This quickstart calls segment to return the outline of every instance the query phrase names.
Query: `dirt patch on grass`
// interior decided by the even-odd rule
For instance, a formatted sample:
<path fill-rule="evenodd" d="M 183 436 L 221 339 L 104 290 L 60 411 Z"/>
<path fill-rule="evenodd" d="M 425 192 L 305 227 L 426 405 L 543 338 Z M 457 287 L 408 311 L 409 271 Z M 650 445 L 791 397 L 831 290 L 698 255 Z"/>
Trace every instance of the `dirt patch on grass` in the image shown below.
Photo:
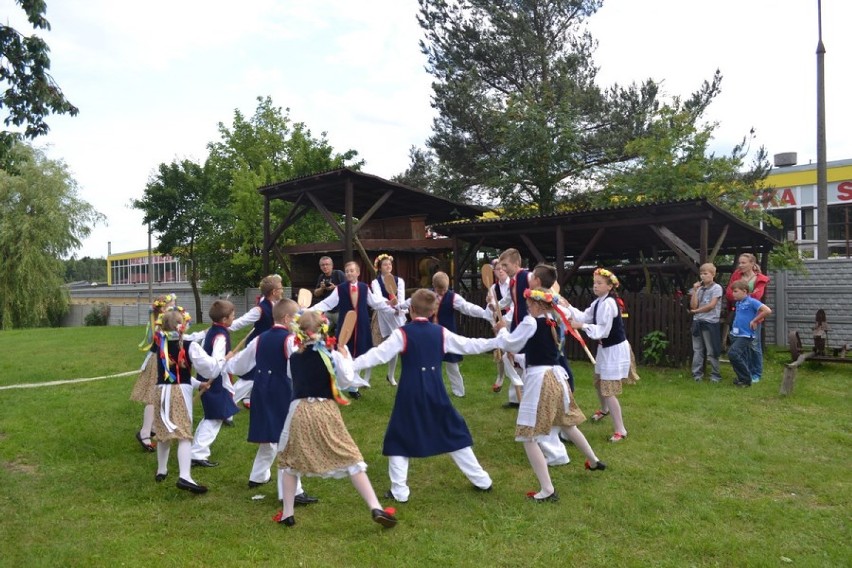
<path fill-rule="evenodd" d="M 16 460 L 9 462 L 4 461 L 0 463 L 5 470 L 15 473 L 21 473 L 29 475 L 36 475 L 38 472 L 38 467 L 35 465 L 27 463 L 17 458 Z"/>

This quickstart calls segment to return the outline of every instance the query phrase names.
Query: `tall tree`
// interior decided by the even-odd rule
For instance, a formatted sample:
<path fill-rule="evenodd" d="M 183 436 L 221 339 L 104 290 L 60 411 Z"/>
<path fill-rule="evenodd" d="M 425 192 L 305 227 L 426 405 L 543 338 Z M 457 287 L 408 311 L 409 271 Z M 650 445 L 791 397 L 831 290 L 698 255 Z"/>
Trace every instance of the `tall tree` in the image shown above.
<path fill-rule="evenodd" d="M 212 221 L 218 217 L 217 206 L 212 194 L 213 184 L 209 183 L 202 166 L 189 159 L 160 165 L 146 186 L 143 197 L 132 201 L 133 206 L 145 212 L 144 222 L 149 223 L 151 231 L 157 233 L 159 240 L 158 251 L 162 254 L 173 254 L 191 263 L 190 280 L 195 302 L 195 313 L 197 321 L 202 322 L 201 298 L 198 286 L 199 276 L 199 257 L 197 245 L 203 235 L 214 230 Z"/>
<path fill-rule="evenodd" d="M 228 213 L 228 218 L 222 220 L 221 230 L 204 241 L 206 276 L 204 290 L 212 293 L 255 286 L 262 276 L 263 222 L 263 199 L 256 189 L 271 183 L 341 167 L 361 168 L 362 161 L 355 161 L 358 152 L 351 150 L 337 154 L 329 143 L 324 132 L 317 139 L 304 123 L 291 121 L 288 109 L 275 107 L 270 97 L 258 97 L 255 114 L 247 119 L 239 110 L 235 111 L 232 127 L 219 123 L 220 140 L 207 145 L 210 153 L 207 163 L 217 195 L 227 195 L 227 203 L 219 203 Z M 321 215 L 310 213 L 295 227 L 288 229 L 282 237 L 288 243 L 313 242 L 335 239 Z M 290 204 L 275 201 L 271 210 L 272 222 L 283 219 L 290 210 Z"/>
<path fill-rule="evenodd" d="M 595 84 L 596 70 L 591 57 L 596 44 L 586 27 L 586 21 L 602 4 L 602 0 L 421 0 L 418 20 L 426 36 L 420 47 L 428 59 L 427 70 L 435 77 L 433 103 L 438 113 L 428 145 L 435 153 L 442 167 L 442 187 L 466 189 L 468 199 L 483 194 L 494 204 L 512 207 L 531 205 L 541 213 L 551 213 L 563 197 L 586 186 L 585 178 L 592 169 L 626 159 L 625 143 L 646 130 L 649 119 L 657 104 L 658 87 L 651 79 L 639 86 L 600 88 Z"/>
<path fill-rule="evenodd" d="M 104 258 L 93 258 L 86 256 L 79 259 L 74 256 L 64 261 L 65 269 L 65 283 L 84 281 L 89 282 L 107 282 L 107 260 Z"/>
<path fill-rule="evenodd" d="M 14 143 L 7 156 L 10 168 L 0 170 L 0 258 L 2 262 L 0 273 L 0 329 L 31 327 L 50 324 L 57 325 L 62 315 L 67 312 L 68 298 L 64 286 L 64 266 L 61 259 L 80 247 L 82 240 L 90 234 L 91 227 L 103 220 L 103 216 L 77 196 L 77 186 L 63 162 L 49 159 L 40 151 L 24 143 Z"/>
<path fill-rule="evenodd" d="M 0 24 L 0 83 L 3 95 L 0 99 L 0 107 L 5 107 L 9 113 L 3 121 L 6 126 L 24 127 L 23 135 L 31 139 L 47 133 L 49 128 L 44 118 L 51 113 L 77 115 L 79 110 L 68 101 L 48 71 L 50 67 L 49 48 L 46 42 L 36 35 L 26 36 L 11 27 Z M 50 25 L 45 17 L 46 5 L 45 0 L 15 0 L 25 12 L 30 23 L 34 29 L 50 30 Z M 20 138 L 20 133 L 3 131 L 0 134 L 0 165 L 6 167 L 6 159 L 14 141 Z"/>
<path fill-rule="evenodd" d="M 753 202 L 763 189 L 763 183 L 770 168 L 765 149 L 761 146 L 748 164 L 750 148 L 755 136 L 753 129 L 726 155 L 717 155 L 708 148 L 719 123 L 702 121 L 706 108 L 706 92 L 719 93 L 722 77 L 717 71 L 712 82 L 705 83 L 701 89 L 684 101 L 676 96 L 671 103 L 663 105 L 651 121 L 648 133 L 629 142 L 626 149 L 634 158 L 611 168 L 597 180 L 602 189 L 582 196 L 588 205 L 596 207 L 678 199 L 704 198 L 755 224 L 776 221 L 765 209 L 758 207 L 749 208 L 744 205 Z"/>

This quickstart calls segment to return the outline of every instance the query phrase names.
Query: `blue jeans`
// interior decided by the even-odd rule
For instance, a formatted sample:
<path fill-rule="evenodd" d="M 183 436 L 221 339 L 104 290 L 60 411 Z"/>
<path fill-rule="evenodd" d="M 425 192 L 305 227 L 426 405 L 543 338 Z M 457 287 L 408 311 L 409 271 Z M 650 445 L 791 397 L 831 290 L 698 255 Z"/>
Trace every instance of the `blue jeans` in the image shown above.
<path fill-rule="evenodd" d="M 757 382 L 762 378 L 763 368 L 763 358 L 761 337 L 762 329 L 762 324 L 759 324 L 754 331 L 754 335 L 751 344 L 751 359 L 749 365 L 751 372 L 751 377 L 752 381 Z"/>
<path fill-rule="evenodd" d="M 736 382 L 748 384 L 752 384 L 752 373 L 750 365 L 752 360 L 751 346 L 752 342 L 752 337 L 742 337 L 730 336 L 730 346 L 728 352 L 728 357 L 737 377 Z"/>

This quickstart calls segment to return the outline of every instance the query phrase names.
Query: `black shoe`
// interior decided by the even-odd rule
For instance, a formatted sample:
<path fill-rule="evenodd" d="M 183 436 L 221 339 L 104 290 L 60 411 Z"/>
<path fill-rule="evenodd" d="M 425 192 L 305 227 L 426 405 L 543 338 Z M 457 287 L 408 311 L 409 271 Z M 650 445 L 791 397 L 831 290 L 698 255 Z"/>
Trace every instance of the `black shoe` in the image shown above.
<path fill-rule="evenodd" d="M 535 497 L 536 492 L 530 492 L 527 494 L 527 498 L 538 503 L 551 502 L 557 502 L 559 499 L 558 492 L 554 490 L 552 494 L 546 497 L 540 498 Z"/>
<path fill-rule="evenodd" d="M 217 467 L 219 464 L 219 462 L 213 462 L 206 459 L 191 459 L 191 465 L 192 467 L 196 466 L 212 468 L 213 467 Z"/>
<path fill-rule="evenodd" d="M 586 470 L 597 471 L 602 471 L 606 469 L 606 463 L 599 461 L 597 461 L 594 467 L 592 467 L 590 461 L 586 459 L 584 466 Z"/>
<path fill-rule="evenodd" d="M 520 404 L 519 403 L 511 402 L 507 402 L 502 405 L 502 407 L 507 409 L 514 408 L 519 408 Z"/>
<path fill-rule="evenodd" d="M 166 479 L 167 475 L 168 474 L 162 473 L 157 473 L 155 476 L 155 481 L 157 482 L 161 482 Z"/>
<path fill-rule="evenodd" d="M 267 484 L 271 481 L 271 479 L 263 482 L 258 482 L 251 480 L 248 481 L 248 488 L 252 489 Z"/>
<path fill-rule="evenodd" d="M 397 520 L 394 515 L 384 510 L 380 509 L 372 509 L 371 513 L 373 521 L 381 525 L 386 528 L 391 528 L 397 524 Z"/>
<path fill-rule="evenodd" d="M 234 422 L 232 418 L 227 419 L 223 420 L 223 425 L 227 427 L 233 427 L 235 426 Z"/>
<path fill-rule="evenodd" d="M 356 400 L 361 398 L 362 396 L 360 392 L 356 391 L 352 391 L 348 392 L 349 397 Z"/>
<path fill-rule="evenodd" d="M 408 501 L 401 501 L 394 497 L 394 496 L 391 490 L 386 491 L 383 496 L 384 499 L 388 499 L 398 503 L 405 503 Z"/>
<path fill-rule="evenodd" d="M 202 494 L 207 492 L 208 488 L 205 486 L 196 484 L 192 482 L 186 480 L 180 477 L 176 483 L 176 487 L 180 489 L 189 491 L 195 494 Z"/>
<path fill-rule="evenodd" d="M 486 488 L 481 488 L 477 486 L 473 485 L 474 489 L 480 492 L 486 493 L 491 492 L 492 492 L 493 487 L 493 483 L 492 485 L 490 485 Z"/>
<path fill-rule="evenodd" d="M 739 382 L 735 382 L 735 386 L 740 387 L 751 387 L 753 383 L 749 382 L 741 382 L 737 381 Z"/>
<path fill-rule="evenodd" d="M 295 519 L 293 515 L 290 516 L 285 518 L 282 518 L 276 522 L 280 524 L 282 524 L 288 527 L 291 527 L 295 525 Z"/>
<path fill-rule="evenodd" d="M 317 498 L 309 495 L 305 492 L 295 495 L 294 502 L 295 505 L 307 505 L 316 503 L 320 500 Z"/>

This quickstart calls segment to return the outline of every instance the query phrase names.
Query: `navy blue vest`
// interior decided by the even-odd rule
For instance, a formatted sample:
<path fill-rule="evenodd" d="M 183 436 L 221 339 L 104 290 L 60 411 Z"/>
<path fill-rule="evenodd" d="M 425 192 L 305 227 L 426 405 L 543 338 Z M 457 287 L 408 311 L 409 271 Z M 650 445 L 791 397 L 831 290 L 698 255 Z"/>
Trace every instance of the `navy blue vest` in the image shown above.
<path fill-rule="evenodd" d="M 370 316 L 368 310 L 367 294 L 371 293 L 367 285 L 361 282 L 357 282 L 358 292 L 358 306 L 352 306 L 349 281 L 337 286 L 339 315 L 341 323 L 349 311 L 355 310 L 357 315 L 357 323 L 351 339 L 347 344 L 353 358 L 367 352 L 372 346 L 372 340 L 370 326 Z"/>
<path fill-rule="evenodd" d="M 224 326 L 214 323 L 207 332 L 204 340 L 202 346 L 204 350 L 207 354 L 212 356 L 213 346 L 216 338 L 221 335 L 224 335 L 226 340 L 226 353 L 231 351 L 230 333 Z M 205 382 L 216 377 L 204 377 L 199 373 L 197 376 L 198 380 Z"/>
<path fill-rule="evenodd" d="M 293 382 L 293 399 L 300 399 L 314 397 L 332 399 L 333 395 L 330 384 L 331 379 L 327 367 L 320 354 L 310 346 L 303 352 L 296 352 L 290 355 L 290 366 Z"/>
<path fill-rule="evenodd" d="M 167 344 L 166 348 L 169 355 L 169 369 L 178 378 L 174 383 L 166 379 L 166 375 L 163 360 L 159 358 L 159 348 L 157 343 L 158 339 L 155 338 L 150 350 L 157 359 L 157 384 L 162 385 L 179 383 L 184 384 L 190 384 L 192 368 L 189 356 L 188 351 L 183 349 L 179 340 L 166 340 Z M 180 368 L 177 366 L 180 354 L 183 350 L 184 356 L 187 363 L 187 368 Z M 163 337 L 161 334 L 156 337 Z"/>
<path fill-rule="evenodd" d="M 554 340 L 552 328 L 547 321 L 557 323 L 553 320 L 543 317 L 535 319 L 537 327 L 534 336 L 529 339 L 524 348 L 523 352 L 525 353 L 527 366 L 542 366 L 540 365 L 552 366 L 559 365 L 559 346 Z"/>
<path fill-rule="evenodd" d="M 528 277 L 529 272 L 524 269 L 520 269 L 516 274 L 514 278 L 515 283 L 514 287 L 510 287 L 510 294 L 512 294 L 513 306 L 513 316 L 510 328 L 510 332 L 515 329 L 528 313 L 524 291 L 529 288 Z"/>
<path fill-rule="evenodd" d="M 380 273 L 376 279 L 379 285 L 381 293 L 384 297 L 389 299 L 389 294 L 385 286 L 384 279 Z M 398 290 L 400 282 L 398 277 L 394 277 Z"/>
<path fill-rule="evenodd" d="M 616 315 L 613 319 L 611 330 L 608 337 L 603 338 L 599 341 L 603 347 L 610 347 L 618 344 L 626 340 L 626 335 L 620 308 L 619 308 Z M 600 300 L 599 298 L 595 306 L 592 323 L 597 325 L 597 316 L 598 308 L 602 305 L 606 298 Z M 614 296 L 610 295 L 606 297 L 615 299 Z"/>
<path fill-rule="evenodd" d="M 261 310 L 261 314 L 260 319 L 255 322 L 252 333 L 247 342 L 257 337 L 262 333 L 272 328 L 274 324 L 274 320 L 272 311 L 273 309 L 272 303 L 265 297 L 258 302 L 258 306 Z"/>

